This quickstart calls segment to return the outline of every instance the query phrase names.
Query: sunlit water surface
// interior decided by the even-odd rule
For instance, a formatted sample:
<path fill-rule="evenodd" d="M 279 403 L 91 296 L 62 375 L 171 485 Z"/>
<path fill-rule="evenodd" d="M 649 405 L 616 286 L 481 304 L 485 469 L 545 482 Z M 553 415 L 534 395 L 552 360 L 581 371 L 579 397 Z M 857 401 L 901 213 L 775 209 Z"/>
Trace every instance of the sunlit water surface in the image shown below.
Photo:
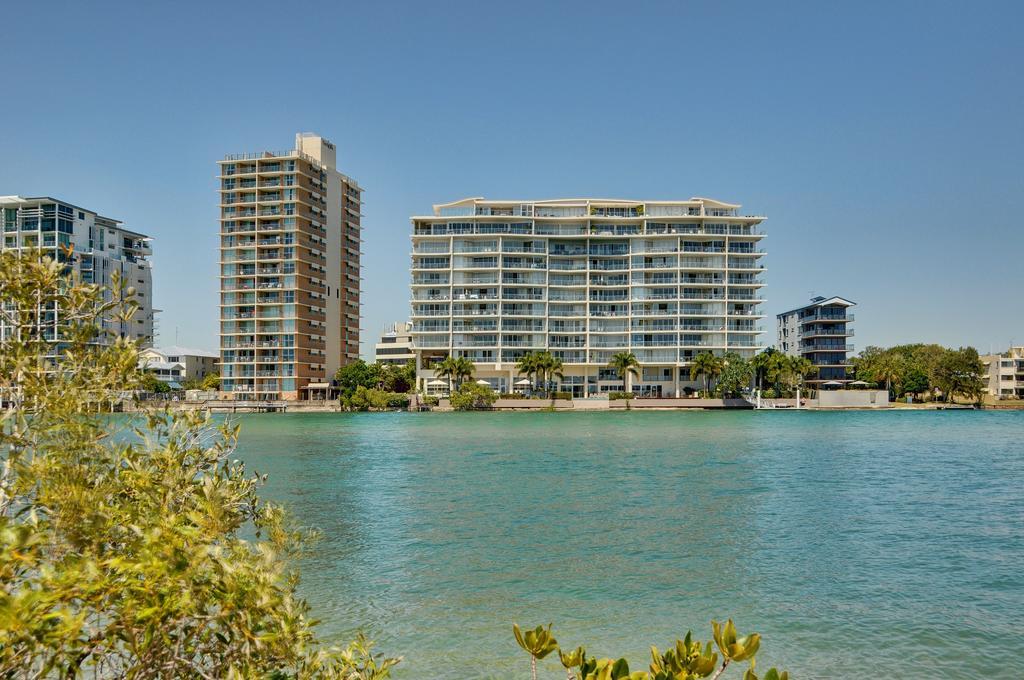
<path fill-rule="evenodd" d="M 404 655 L 398 678 L 528 678 L 528 663 L 511 636 L 511 625 L 554 622 L 558 639 L 567 647 L 585 643 L 593 654 L 628 656 L 634 669 L 646 668 L 650 643 L 662 648 L 689 629 L 707 637 L 710 619 L 729 617 L 764 634 L 759 667 L 781 663 L 799 678 L 1024 678 L 1024 412 L 813 412 L 633 413 L 308 414 L 243 416 L 239 455 L 252 470 L 270 474 L 266 495 L 286 503 L 303 522 L 321 529 L 324 536 L 304 566 L 303 591 L 328 638 L 340 642 L 363 630 L 387 653 Z M 550 657 L 548 676 L 563 677 Z"/>

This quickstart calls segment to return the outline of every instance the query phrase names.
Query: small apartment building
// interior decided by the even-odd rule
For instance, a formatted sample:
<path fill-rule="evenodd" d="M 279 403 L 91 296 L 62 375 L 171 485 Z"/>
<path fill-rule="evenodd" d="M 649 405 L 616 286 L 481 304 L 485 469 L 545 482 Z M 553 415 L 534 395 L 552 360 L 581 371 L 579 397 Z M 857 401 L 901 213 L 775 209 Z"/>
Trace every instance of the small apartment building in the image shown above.
<path fill-rule="evenodd" d="M 675 396 L 698 385 L 689 379 L 690 365 L 697 354 L 734 352 L 749 358 L 763 347 L 759 341 L 764 265 L 759 244 L 764 235 L 758 228 L 765 217 L 739 214 L 739 205 L 704 198 L 658 201 L 583 198 L 529 201 L 504 201 L 470 198 L 434 206 L 431 214 L 412 216 L 411 290 L 412 338 L 418 364 L 418 387 L 430 390 L 445 381 L 437 380 L 431 365 L 447 356 L 464 357 L 475 363 L 474 379 L 485 381 L 502 394 L 512 392 L 523 377 L 516 372 L 517 361 L 528 352 L 549 352 L 564 363 L 558 389 L 583 397 L 623 389 L 623 380 L 608 365 L 614 353 L 633 352 L 642 368 L 632 383 L 632 391 L 645 396 Z"/>
<path fill-rule="evenodd" d="M 777 338 L 776 349 L 790 356 L 799 356 L 809 359 L 817 368 L 817 373 L 806 380 L 807 384 L 816 388 L 827 382 L 847 383 L 853 379 L 849 377 L 850 355 L 854 348 L 848 339 L 854 335 L 852 327 L 854 316 L 847 310 L 857 304 L 842 297 L 814 297 L 809 304 L 777 315 Z"/>
<path fill-rule="evenodd" d="M 187 380 L 201 380 L 207 376 L 217 372 L 216 365 L 219 357 L 217 353 L 177 346 L 170 346 L 161 348 L 151 348 L 140 352 L 139 368 L 144 368 L 153 372 L 159 380 L 170 383 L 175 387 L 179 387 Z"/>
<path fill-rule="evenodd" d="M 2 220 L 2 237 L 0 251 L 38 250 L 56 261 L 63 263 L 67 272 L 76 271 L 84 282 L 111 288 L 114 274 L 119 274 L 124 283 L 136 290 L 135 300 L 139 306 L 133 318 L 125 320 L 109 318 L 102 321 L 106 335 L 100 338 L 101 343 L 120 336 L 137 341 L 144 347 L 152 343 L 154 324 L 154 312 L 152 296 L 152 269 L 148 258 L 152 253 L 149 236 L 125 228 L 121 222 L 62 200 L 49 197 L 24 197 L 11 195 L 0 197 L 0 216 Z M 59 340 L 58 328 L 61 322 L 60 310 L 52 311 L 53 338 Z M 0 338 L 4 337 L 4 322 L 0 317 Z"/>
<path fill-rule="evenodd" d="M 295 149 L 228 155 L 220 163 L 220 338 L 221 388 L 236 398 L 266 400 L 306 398 L 328 385 L 338 368 L 359 358 L 361 223 L 361 187 L 352 179 L 336 170 L 336 145 L 314 133 L 296 134 Z"/>
<path fill-rule="evenodd" d="M 981 356 L 981 360 L 985 367 L 983 378 L 987 385 L 985 392 L 994 399 L 1024 399 L 1024 346 L 1012 347 L 1006 352 L 1002 354 Z"/>
<path fill-rule="evenodd" d="M 380 340 L 375 346 L 375 363 L 405 365 L 410 361 L 416 359 L 412 343 L 412 322 L 402 321 L 404 322 L 395 322 L 387 325 L 381 335 Z"/>

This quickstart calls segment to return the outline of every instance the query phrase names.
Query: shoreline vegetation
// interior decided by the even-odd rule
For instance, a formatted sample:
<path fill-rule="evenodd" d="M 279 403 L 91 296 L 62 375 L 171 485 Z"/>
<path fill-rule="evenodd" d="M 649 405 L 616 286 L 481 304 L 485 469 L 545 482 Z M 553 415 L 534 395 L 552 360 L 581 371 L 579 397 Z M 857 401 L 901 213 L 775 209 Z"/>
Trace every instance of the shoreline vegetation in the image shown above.
<path fill-rule="evenodd" d="M 133 291 L 114 274 L 114 291 L 84 283 L 57 261 L 34 254 L 0 253 L 0 310 L 10 334 L 0 338 L 0 393 L 3 403 L 0 444 L 0 676 L 16 678 L 162 677 L 384 680 L 402 659 L 377 654 L 362 633 L 344 647 L 324 644 L 310 604 L 298 595 L 300 561 L 318 537 L 316 529 L 299 525 L 284 507 L 259 497 L 268 476 L 250 473 L 234 456 L 240 426 L 212 421 L 209 414 L 168 410 L 148 413 L 144 423 L 111 422 L 103 406 L 145 383 L 136 342 L 103 334 L 106 319 L 129 321 L 137 310 Z M 714 645 L 693 640 L 690 632 L 663 653 L 652 647 L 649 671 L 630 671 L 626 659 L 589 657 L 584 647 L 563 651 L 547 626 L 524 632 L 513 623 L 514 640 L 530 655 L 532 679 L 537 680 L 537 661 L 556 651 L 569 680 L 686 680 L 722 677 L 731 664 L 746 664 L 743 680 L 759 680 L 754 668 L 761 635 L 738 636 L 731 619 L 724 626 L 712 621 Z M 49 330 L 50 314 L 60 310 L 59 353 Z M 788 674 L 770 667 L 763 680 L 788 680 Z M 462 394 L 473 408 L 482 393 L 468 389 Z"/>
<path fill-rule="evenodd" d="M 748 359 L 730 351 L 721 357 L 704 351 L 690 365 L 689 378 L 703 389 L 686 385 L 680 395 L 640 394 L 631 390 L 631 379 L 640 376 L 643 368 L 635 355 L 625 351 L 613 355 L 608 366 L 622 382 L 622 390 L 580 397 L 562 389 L 563 363 L 549 352 L 528 352 L 515 367 L 525 388 L 508 394 L 498 394 L 487 380 L 472 381 L 476 367 L 467 359 L 449 356 L 432 364 L 434 380 L 444 386 L 439 395 L 416 390 L 419 379 L 415 364 L 368 364 L 360 359 L 339 369 L 333 379 L 337 398 L 312 401 L 247 402 L 217 397 L 185 402 L 160 402 L 157 406 L 189 410 L 261 412 L 414 411 L 511 411 L 534 410 L 575 411 L 627 410 L 705 410 L 767 408 L 771 410 L 954 410 L 974 408 L 1018 409 L 1024 405 L 985 398 L 983 376 L 984 367 L 976 350 L 968 346 L 955 349 L 921 343 L 885 348 L 869 346 L 852 360 L 842 393 L 855 384 L 864 388 L 843 396 L 809 381 L 819 370 L 807 358 L 788 356 L 770 348 Z M 135 404 L 141 411 L 154 407 L 150 403 Z"/>

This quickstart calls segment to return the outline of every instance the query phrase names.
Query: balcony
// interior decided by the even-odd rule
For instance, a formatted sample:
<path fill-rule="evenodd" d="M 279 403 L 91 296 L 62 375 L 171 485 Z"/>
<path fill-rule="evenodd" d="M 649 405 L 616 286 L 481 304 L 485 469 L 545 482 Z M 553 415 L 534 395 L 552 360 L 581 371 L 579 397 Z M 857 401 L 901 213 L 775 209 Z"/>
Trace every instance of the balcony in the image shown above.
<path fill-rule="evenodd" d="M 556 244 L 552 244 L 550 251 L 550 255 L 555 256 L 571 256 L 586 255 L 588 250 L 584 247 L 560 247 Z"/>
<path fill-rule="evenodd" d="M 811 343 L 803 343 L 798 348 L 800 352 L 848 352 L 853 350 L 854 346 L 851 344 L 833 344 Z"/>
<path fill-rule="evenodd" d="M 685 245 L 682 249 L 683 252 L 696 253 L 725 253 L 725 247 L 711 246 L 701 246 Z"/>
<path fill-rule="evenodd" d="M 854 315 L 849 313 L 816 312 L 809 315 L 803 316 L 798 319 L 799 323 L 802 324 L 820 321 L 829 322 L 854 322 Z"/>
<path fill-rule="evenodd" d="M 503 244 L 502 253 L 532 253 L 543 254 L 547 251 L 544 246 L 525 246 L 510 244 Z"/>
<path fill-rule="evenodd" d="M 845 329 L 821 328 L 810 328 L 806 329 L 802 329 L 799 334 L 800 338 L 822 336 L 849 337 L 854 336 L 854 330 L 849 328 Z"/>

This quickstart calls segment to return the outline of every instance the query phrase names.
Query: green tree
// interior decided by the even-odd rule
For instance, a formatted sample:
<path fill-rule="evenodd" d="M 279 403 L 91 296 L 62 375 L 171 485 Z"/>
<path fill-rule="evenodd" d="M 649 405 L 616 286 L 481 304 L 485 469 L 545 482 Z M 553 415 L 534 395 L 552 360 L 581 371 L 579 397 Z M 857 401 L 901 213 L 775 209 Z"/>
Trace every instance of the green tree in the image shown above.
<path fill-rule="evenodd" d="M 614 354 L 609 361 L 608 367 L 614 369 L 617 373 L 618 377 L 623 380 L 625 392 L 631 392 L 630 376 L 640 376 L 640 364 L 636 356 L 631 352 L 622 351 Z"/>
<path fill-rule="evenodd" d="M 210 391 L 215 391 L 220 389 L 220 377 L 218 373 L 211 373 L 203 377 L 200 383 L 200 389 Z"/>
<path fill-rule="evenodd" d="M 946 401 L 954 400 L 956 396 L 960 395 L 970 400 L 979 401 L 984 389 L 984 383 L 981 377 L 984 371 L 984 366 L 980 360 L 978 353 L 972 346 L 955 350 L 948 350 L 938 362 L 934 370 L 934 378 L 935 386 L 941 390 Z"/>
<path fill-rule="evenodd" d="M 818 367 L 812 363 L 809 359 L 799 356 L 791 356 L 786 358 L 786 365 L 784 375 L 790 389 L 794 390 L 798 387 L 802 386 L 804 379 L 813 375 L 817 372 Z"/>
<path fill-rule="evenodd" d="M 872 366 L 871 373 L 872 380 L 879 383 L 884 383 L 888 392 L 892 395 L 894 385 L 898 387 L 904 383 L 909 368 L 906 358 L 898 352 L 886 351 L 876 358 Z"/>
<path fill-rule="evenodd" d="M 450 398 L 452 408 L 460 411 L 485 409 L 491 407 L 497 399 L 497 395 L 490 387 L 478 384 L 474 382 L 467 382 L 460 386 L 456 392 L 452 393 Z"/>
<path fill-rule="evenodd" d="M 730 352 L 722 356 L 723 368 L 716 386 L 716 391 L 722 398 L 738 397 L 742 395 L 743 389 L 749 387 L 755 372 L 755 368 L 752 362 L 746 360 L 736 353 Z"/>
<path fill-rule="evenodd" d="M 560 380 L 564 378 L 562 371 L 563 367 L 563 361 L 547 351 L 536 354 L 537 369 L 544 385 L 545 392 L 553 390 L 553 383 L 556 378 Z"/>
<path fill-rule="evenodd" d="M 140 386 L 143 391 L 156 394 L 165 394 L 171 392 L 171 388 L 169 384 L 161 380 L 153 373 L 149 371 L 145 371 L 142 375 Z"/>
<path fill-rule="evenodd" d="M 930 386 L 927 374 L 921 369 L 917 367 L 912 367 L 908 369 L 902 387 L 902 393 L 907 394 L 918 395 L 928 390 Z"/>
<path fill-rule="evenodd" d="M 541 369 L 539 355 L 533 352 L 526 352 L 519 360 L 516 366 L 517 375 L 523 375 L 527 379 L 533 378 L 533 387 L 537 390 L 537 382 Z"/>
<path fill-rule="evenodd" d="M 361 386 L 367 389 L 376 388 L 380 381 L 380 367 L 376 364 L 368 364 L 360 358 L 339 368 L 335 375 L 335 379 L 338 383 L 339 392 L 342 398 L 352 398 L 357 388 Z"/>
<path fill-rule="evenodd" d="M 457 368 L 456 359 L 449 356 L 444 359 L 434 364 L 434 371 L 436 376 L 440 379 L 447 379 L 450 393 L 454 391 L 452 385 Z"/>
<path fill-rule="evenodd" d="M 764 383 L 769 381 L 767 375 L 777 361 L 778 353 L 775 349 L 770 347 L 754 356 L 750 363 L 754 371 L 755 385 L 760 389 L 763 387 Z"/>
<path fill-rule="evenodd" d="M 372 656 L 362 638 L 343 650 L 321 647 L 306 603 L 296 595 L 297 559 L 310 532 L 294 527 L 280 507 L 262 500 L 257 493 L 262 482 L 232 457 L 238 428 L 213 422 L 197 412 L 152 414 L 135 433 L 96 413 L 97 406 L 142 383 L 136 345 L 123 339 L 101 338 L 101 318 L 131 318 L 136 306 L 119 281 L 108 293 L 65 272 L 62 264 L 34 255 L 0 254 L 0 309 L 13 333 L 0 339 L 0 392 L 7 402 L 0 434 L 0 677 L 267 678 L 385 678 L 395 661 Z M 51 346 L 43 327 L 46 312 L 60 309 L 62 353 L 58 364 L 46 359 Z"/>
<path fill-rule="evenodd" d="M 386 391 L 398 393 L 406 393 L 412 390 L 415 385 L 416 377 L 415 362 L 411 360 L 404 365 L 392 364 L 380 364 L 380 388 Z"/>
<path fill-rule="evenodd" d="M 690 380 L 697 380 L 698 376 L 703 377 L 705 387 L 704 392 L 704 396 L 710 396 L 711 390 L 711 383 L 717 376 L 721 374 L 724 367 L 724 363 L 722 359 L 708 352 L 702 352 L 695 357 L 690 368 Z"/>
<path fill-rule="evenodd" d="M 450 389 L 454 381 L 454 389 L 458 389 L 464 380 L 472 377 L 475 371 L 475 367 L 471 360 L 464 357 L 452 357 L 450 356 L 434 365 L 435 374 L 439 377 L 449 379 Z"/>

